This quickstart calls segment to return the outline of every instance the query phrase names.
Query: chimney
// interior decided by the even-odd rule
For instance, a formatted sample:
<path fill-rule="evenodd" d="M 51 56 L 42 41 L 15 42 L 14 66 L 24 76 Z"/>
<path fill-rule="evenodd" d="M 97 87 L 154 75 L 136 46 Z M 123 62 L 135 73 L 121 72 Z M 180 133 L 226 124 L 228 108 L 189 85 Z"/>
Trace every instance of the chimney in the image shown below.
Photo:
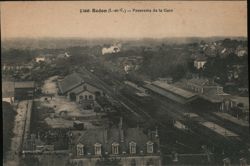
<path fill-rule="evenodd" d="M 123 142 L 124 142 L 124 134 L 123 129 L 120 129 L 120 141 Z"/>
<path fill-rule="evenodd" d="M 106 128 L 105 127 L 104 134 L 104 142 L 107 143 L 108 143 L 108 132 Z"/>
<path fill-rule="evenodd" d="M 156 126 L 155 137 L 156 138 L 158 138 L 159 137 L 158 132 L 158 128 Z"/>
<path fill-rule="evenodd" d="M 158 127 L 156 127 L 155 134 L 155 143 L 156 141 L 158 151 L 160 151 L 160 140 L 158 132 Z"/>
<path fill-rule="evenodd" d="M 152 130 L 148 129 L 148 138 L 152 139 L 151 138 L 151 131 Z"/>
<path fill-rule="evenodd" d="M 40 142 L 40 133 L 38 131 L 38 139 Z"/>
<path fill-rule="evenodd" d="M 119 127 L 120 141 L 123 142 L 124 142 L 124 138 L 123 125 L 123 119 L 124 118 L 120 117 Z"/>
<path fill-rule="evenodd" d="M 119 125 L 119 129 L 122 129 L 123 125 L 123 119 L 124 118 L 120 117 Z"/>

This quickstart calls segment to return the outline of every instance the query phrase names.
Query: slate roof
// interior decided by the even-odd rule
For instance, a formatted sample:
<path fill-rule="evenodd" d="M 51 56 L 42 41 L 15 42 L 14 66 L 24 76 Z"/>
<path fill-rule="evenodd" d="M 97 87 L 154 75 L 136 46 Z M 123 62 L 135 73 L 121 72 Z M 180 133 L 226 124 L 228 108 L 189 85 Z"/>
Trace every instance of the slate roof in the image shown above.
<path fill-rule="evenodd" d="M 86 83 L 85 83 L 80 86 L 75 87 L 72 91 L 73 92 L 76 94 L 78 94 L 84 91 L 87 91 L 94 94 L 96 91 L 100 91 L 101 90 L 89 84 L 85 87 L 87 87 L 87 89 L 84 89 L 84 85 L 86 85 Z"/>
<path fill-rule="evenodd" d="M 125 132 L 125 137 L 126 135 L 125 142 L 126 146 L 129 147 L 129 143 L 132 141 L 136 143 L 136 146 L 139 153 L 139 150 L 144 150 L 142 151 L 146 152 L 146 143 L 151 140 L 148 136 L 144 134 L 142 130 L 137 128 L 131 128 L 126 131 Z"/>
<path fill-rule="evenodd" d="M 146 153 L 146 143 L 151 140 L 149 139 L 147 135 L 143 133 L 142 129 L 136 128 L 131 128 L 123 129 L 124 135 L 124 142 L 121 142 L 121 136 L 119 128 L 114 127 L 107 130 L 102 128 L 98 129 L 90 129 L 82 131 L 73 131 L 74 143 L 76 146 L 79 142 L 80 143 L 84 145 L 85 154 L 87 152 L 94 154 L 94 144 L 99 143 L 101 144 L 103 149 L 102 151 L 105 152 L 107 151 L 110 155 L 112 146 L 113 143 L 117 143 L 119 144 L 119 148 L 120 154 L 124 151 L 129 154 L 129 143 L 133 141 L 134 142 L 136 143 L 137 152 L 138 154 L 140 150 L 142 150 Z"/>
<path fill-rule="evenodd" d="M 164 90 L 155 86 L 154 86 L 151 84 L 146 84 L 144 87 L 149 89 L 154 92 L 170 99 L 179 103 L 184 104 L 188 103 L 188 102 L 193 100 L 194 98 L 195 100 L 195 96 L 189 99 L 188 100 L 178 96 L 178 95 L 172 93 Z"/>
<path fill-rule="evenodd" d="M 75 90 L 78 92 L 79 94 L 79 92 L 83 90 L 81 89 L 84 87 L 77 87 L 80 85 L 84 83 L 88 83 L 95 86 L 95 82 L 91 80 L 91 78 L 87 76 L 79 74 L 80 73 L 73 73 L 71 74 L 66 76 L 63 80 L 58 82 L 58 87 L 61 93 L 64 94 L 71 90 L 75 88 L 79 88 Z M 93 91 L 92 85 L 90 89 L 87 89 L 91 92 L 93 92 L 92 89 Z"/>
<path fill-rule="evenodd" d="M 83 80 L 79 75 L 80 74 L 74 73 L 72 74 L 71 74 L 65 77 L 62 81 L 58 82 L 58 86 L 61 93 L 63 94 L 77 86 L 81 84 Z"/>
<path fill-rule="evenodd" d="M 164 82 L 158 81 L 154 81 L 152 84 L 158 87 L 164 89 L 162 90 L 166 90 L 178 95 L 182 97 L 187 98 L 187 99 L 195 96 L 195 94 L 191 92 L 185 90 L 171 85 Z"/>
<path fill-rule="evenodd" d="M 13 82 L 7 81 L 9 82 L 2 82 L 2 96 L 3 98 L 10 97 L 14 97 L 14 82 Z"/>

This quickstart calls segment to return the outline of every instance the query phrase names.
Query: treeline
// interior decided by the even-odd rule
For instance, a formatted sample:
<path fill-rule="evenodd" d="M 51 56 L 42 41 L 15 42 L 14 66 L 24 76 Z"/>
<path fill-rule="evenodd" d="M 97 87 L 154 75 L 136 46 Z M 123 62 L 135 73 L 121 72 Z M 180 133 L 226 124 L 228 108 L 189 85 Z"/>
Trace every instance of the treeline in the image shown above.
<path fill-rule="evenodd" d="M 11 49 L 9 50 L 4 50 L 0 53 L 2 53 L 1 59 L 3 63 L 14 64 L 19 64 L 24 63 L 24 64 L 29 62 L 35 57 L 36 53 L 36 51 L 32 50 L 25 50 L 15 49 Z"/>
<path fill-rule="evenodd" d="M 167 48 L 161 47 L 160 47 L 159 51 L 147 51 L 142 53 L 143 57 L 143 61 L 142 65 L 138 71 L 149 76 L 154 79 L 160 77 L 171 77 L 175 80 L 177 80 L 183 77 L 188 69 L 188 59 L 189 55 L 188 54 L 188 50 L 182 49 Z"/>
<path fill-rule="evenodd" d="M 208 60 L 204 67 L 204 70 L 199 71 L 205 76 L 210 78 L 214 78 L 218 81 L 217 82 L 223 85 L 230 81 L 235 83 L 237 85 L 243 87 L 248 87 L 248 58 L 247 56 L 239 57 L 238 56 L 234 54 L 230 54 L 230 55 L 224 58 L 219 57 L 219 56 L 212 58 L 208 58 Z M 232 74 L 237 74 L 236 78 L 229 79 L 229 75 L 231 71 Z"/>

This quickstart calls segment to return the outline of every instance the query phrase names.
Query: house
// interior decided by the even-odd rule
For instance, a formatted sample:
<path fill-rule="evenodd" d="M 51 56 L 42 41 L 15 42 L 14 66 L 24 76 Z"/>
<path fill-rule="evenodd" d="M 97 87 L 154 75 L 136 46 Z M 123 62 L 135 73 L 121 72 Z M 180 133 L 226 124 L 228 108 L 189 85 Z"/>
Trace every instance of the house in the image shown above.
<path fill-rule="evenodd" d="M 187 79 L 186 87 L 190 90 L 197 93 L 201 94 L 212 93 L 214 92 L 214 94 L 222 94 L 223 92 L 223 87 L 219 86 L 218 84 L 213 81 L 209 80 L 205 78 L 193 78 L 188 80 Z"/>
<path fill-rule="evenodd" d="M 71 55 L 69 55 L 66 51 L 65 53 L 65 57 L 69 58 Z"/>
<path fill-rule="evenodd" d="M 2 82 L 2 101 L 8 102 L 8 103 L 12 104 L 14 101 L 14 88 L 15 90 L 14 86 L 14 82 L 9 82 L 10 81 L 6 82 Z"/>
<path fill-rule="evenodd" d="M 94 102 L 98 96 L 100 96 L 104 95 L 103 91 L 94 85 L 95 83 L 88 78 L 81 75 L 77 73 L 73 73 L 65 77 L 63 80 L 59 81 L 58 82 L 59 94 L 64 95 L 70 100 L 84 105 L 84 107 L 89 107 L 93 108 L 94 104 Z"/>
<path fill-rule="evenodd" d="M 43 56 L 39 56 L 35 58 L 35 62 L 39 63 L 40 62 L 44 62 L 45 61 L 45 57 Z"/>
<path fill-rule="evenodd" d="M 34 95 L 35 86 L 35 82 L 33 81 L 23 81 L 21 82 L 14 82 L 15 92 L 15 99 L 19 100 L 28 99 L 32 99 Z"/>
<path fill-rule="evenodd" d="M 6 101 L 7 102 L 12 103 L 16 100 L 32 99 L 33 97 L 35 87 L 35 83 L 33 81 L 19 82 L 4 82 L 6 81 L 2 82 L 2 101 Z"/>
<path fill-rule="evenodd" d="M 127 64 L 124 66 L 124 70 L 128 75 L 129 71 L 133 70 L 132 69 L 132 66 Z"/>
<path fill-rule="evenodd" d="M 235 53 L 236 55 L 240 57 L 247 55 L 248 54 L 247 50 L 248 51 L 247 47 L 244 48 L 244 47 L 240 45 L 236 48 Z"/>
<path fill-rule="evenodd" d="M 102 55 L 113 53 L 117 53 L 120 52 L 120 47 L 122 46 L 118 45 L 114 45 L 112 46 L 108 47 L 110 48 L 105 48 L 105 46 L 102 50 Z"/>
<path fill-rule="evenodd" d="M 207 58 L 204 56 L 199 56 L 201 57 L 197 57 L 194 61 L 194 67 L 197 69 L 202 69 L 206 63 L 207 62 Z"/>
<path fill-rule="evenodd" d="M 209 80 L 205 78 L 193 78 L 186 81 L 185 89 L 187 89 L 191 91 L 196 93 L 199 97 L 213 104 L 215 109 L 220 109 L 223 107 L 224 110 L 226 108 L 221 105 L 223 105 L 229 103 L 226 101 L 230 100 L 230 95 L 225 93 L 224 94 L 223 87 L 216 83 L 212 80 Z"/>
<path fill-rule="evenodd" d="M 249 97 L 232 96 L 230 105 L 230 109 L 236 111 L 234 112 L 232 113 L 239 118 L 240 118 L 244 119 L 248 121 L 249 117 Z"/>
<path fill-rule="evenodd" d="M 119 127 L 112 127 L 109 129 L 102 128 L 77 131 L 72 131 L 69 133 L 70 137 L 69 145 L 70 157 L 70 165 L 97 165 L 108 160 L 111 161 L 116 162 L 123 166 L 138 165 L 149 165 L 160 166 L 161 164 L 159 137 L 157 129 L 153 132 L 149 131 L 148 134 L 144 134 L 141 128 L 127 128 L 125 129 L 122 125 L 122 119 L 120 119 Z"/>

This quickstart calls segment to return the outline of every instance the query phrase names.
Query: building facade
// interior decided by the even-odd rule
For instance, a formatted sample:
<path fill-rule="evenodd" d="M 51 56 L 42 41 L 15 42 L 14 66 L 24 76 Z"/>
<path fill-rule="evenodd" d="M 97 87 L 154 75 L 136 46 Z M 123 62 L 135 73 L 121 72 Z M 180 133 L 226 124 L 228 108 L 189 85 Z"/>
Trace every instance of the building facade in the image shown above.
<path fill-rule="evenodd" d="M 149 131 L 147 135 L 143 133 L 142 129 L 138 128 L 131 128 L 123 129 L 121 120 L 118 129 L 117 127 L 113 127 L 109 129 L 91 129 L 83 131 L 73 131 L 69 133 L 70 137 L 70 165 L 77 165 L 81 166 L 86 165 L 101 165 L 109 162 L 118 165 L 126 166 L 137 165 L 139 166 L 144 165 L 161 166 L 161 161 L 159 137 L 157 129 L 154 131 Z"/>
<path fill-rule="evenodd" d="M 66 96 L 70 101 L 73 101 L 83 105 L 84 108 L 88 109 L 92 109 L 94 106 L 95 101 L 98 96 L 103 96 L 104 94 L 102 90 L 93 85 L 95 83 L 93 83 L 82 77 L 77 73 L 73 73 L 65 77 L 63 80 L 59 81 L 58 82 L 59 94 Z"/>
<path fill-rule="evenodd" d="M 7 82 L 3 82 L 2 87 L 2 101 L 9 102 L 11 104 L 16 100 L 21 100 L 32 99 L 34 95 L 35 86 L 35 82 L 31 81 L 19 82 L 13 82 L 9 81 Z"/>
<path fill-rule="evenodd" d="M 206 63 L 207 62 L 207 58 L 205 57 L 199 57 L 195 59 L 194 62 L 194 67 L 197 69 L 202 69 Z"/>

